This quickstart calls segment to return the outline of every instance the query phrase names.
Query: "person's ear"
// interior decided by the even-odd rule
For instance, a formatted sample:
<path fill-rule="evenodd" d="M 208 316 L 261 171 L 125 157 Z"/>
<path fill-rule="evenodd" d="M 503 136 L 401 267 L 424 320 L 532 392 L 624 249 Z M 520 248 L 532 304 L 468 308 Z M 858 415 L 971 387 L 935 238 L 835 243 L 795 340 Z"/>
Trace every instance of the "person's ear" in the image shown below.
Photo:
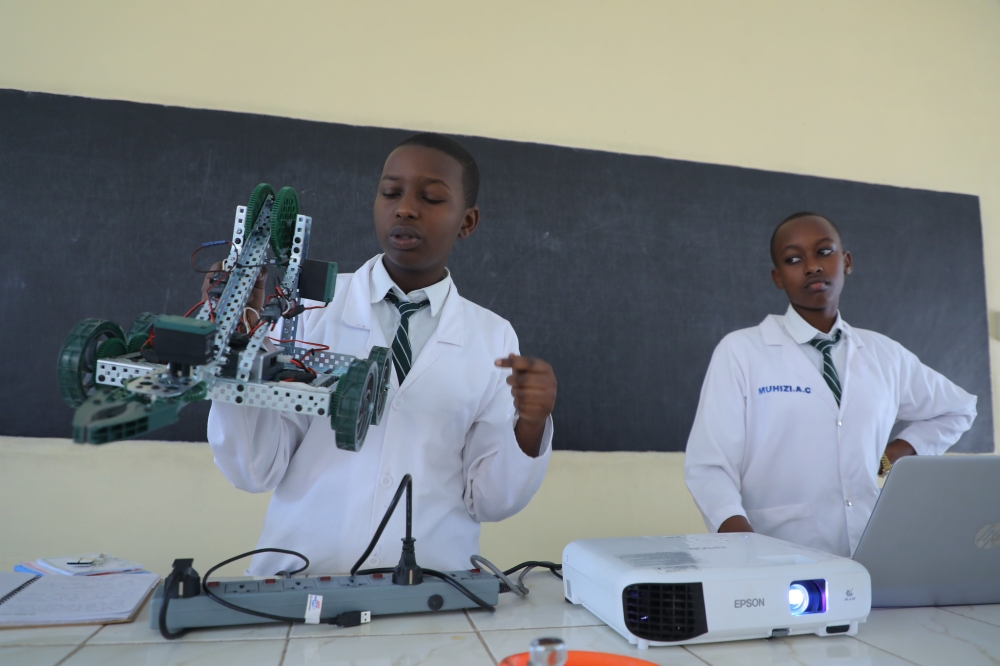
<path fill-rule="evenodd" d="M 777 268 L 772 268 L 771 273 L 772 279 L 776 287 L 780 290 L 784 290 L 784 286 L 779 272 Z"/>
<path fill-rule="evenodd" d="M 465 212 L 462 224 L 459 230 L 458 237 L 460 239 L 464 239 L 468 237 L 474 232 L 478 225 L 480 218 L 480 211 L 476 205 L 465 210 Z"/>
<path fill-rule="evenodd" d="M 850 252 L 844 251 L 844 274 L 847 275 L 851 273 L 853 268 L 852 259 Z"/>

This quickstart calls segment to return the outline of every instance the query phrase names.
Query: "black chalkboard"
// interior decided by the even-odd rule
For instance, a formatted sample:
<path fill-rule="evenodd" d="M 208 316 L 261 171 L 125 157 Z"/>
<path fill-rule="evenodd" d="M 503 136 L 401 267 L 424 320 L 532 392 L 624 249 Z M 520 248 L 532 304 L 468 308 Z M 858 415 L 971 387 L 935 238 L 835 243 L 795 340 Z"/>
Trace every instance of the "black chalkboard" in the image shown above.
<path fill-rule="evenodd" d="M 794 210 L 816 210 L 837 221 L 856 262 L 842 301 L 843 317 L 855 326 L 877 330 L 897 340 L 979 398 L 979 418 L 955 450 L 991 451 L 993 436 L 984 273 L 979 207 L 975 197 L 731 167 L 469 137 L 462 140 L 480 162 L 482 223 L 475 236 L 457 246 L 451 266 L 461 294 L 512 321 L 524 352 L 550 360 L 560 381 L 555 443 L 558 449 L 683 451 L 711 351 L 724 334 L 785 310 L 786 301 L 770 282 L 767 243 L 774 224 Z M 374 193 L 385 155 L 409 132 L 241 114 L 0 90 L 0 180 L 4 194 L 0 341 L 5 352 L 0 435 L 69 437 L 71 410 L 59 399 L 54 366 L 66 332 L 80 319 L 99 316 L 127 326 L 140 311 L 182 314 L 198 300 L 199 277 L 188 266 L 188 255 L 204 241 L 230 238 L 234 212 L 260 181 L 297 188 L 302 212 L 314 218 L 310 257 L 338 261 L 343 271 L 353 270 L 378 251 L 370 220 Z M 204 441 L 205 403 L 187 408 L 178 424 L 155 434 L 157 438 Z"/>

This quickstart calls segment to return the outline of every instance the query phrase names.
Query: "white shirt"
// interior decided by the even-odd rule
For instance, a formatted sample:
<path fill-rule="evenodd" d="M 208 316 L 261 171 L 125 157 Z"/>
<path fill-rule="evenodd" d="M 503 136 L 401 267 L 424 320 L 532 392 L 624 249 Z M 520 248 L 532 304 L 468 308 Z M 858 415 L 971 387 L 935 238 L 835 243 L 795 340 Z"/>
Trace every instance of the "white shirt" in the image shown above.
<path fill-rule="evenodd" d="M 804 320 L 790 303 L 785 315 L 776 317 L 781 323 L 787 332 L 813 362 L 821 376 L 823 372 L 823 355 L 821 351 L 809 343 L 812 339 L 818 338 L 826 340 L 833 340 L 837 331 L 843 329 L 843 323 L 839 312 L 833 325 L 828 333 L 823 333 Z M 840 340 L 834 344 L 830 351 L 833 363 L 839 378 L 843 377 L 846 364 L 847 342 L 843 335 Z"/>
<path fill-rule="evenodd" d="M 780 317 L 771 314 L 759 326 L 730 333 L 717 345 L 706 376 L 685 457 L 685 479 L 710 531 L 715 532 L 723 521 L 736 514 L 746 517 L 756 532 L 848 557 L 858 544 L 878 496 L 877 468 L 896 420 L 910 423 L 898 436 L 911 444 L 919 455 L 941 454 L 959 439 L 974 421 L 976 399 L 927 366 L 899 344 L 882 335 L 839 322 L 845 351 L 841 401 L 839 407 L 808 349 L 791 336 Z"/>
<path fill-rule="evenodd" d="M 381 327 L 385 338 L 391 346 L 396 334 L 400 319 L 399 310 L 391 303 L 385 299 L 386 294 L 391 290 L 401 302 L 419 303 L 428 300 L 430 304 L 411 314 L 408 320 L 407 332 L 413 359 L 418 355 L 437 326 L 441 310 L 453 284 L 449 271 L 445 268 L 445 277 L 440 281 L 426 288 L 404 293 L 394 282 L 385 268 L 382 259 L 384 255 L 379 255 L 371 268 L 370 285 L 372 310 Z"/>
<path fill-rule="evenodd" d="M 413 476 L 413 526 L 418 564 L 437 570 L 468 569 L 470 555 L 478 553 L 479 522 L 501 520 L 522 510 L 541 484 L 551 452 L 552 422 L 547 421 L 538 458 L 528 457 L 519 447 L 513 432 L 517 416 L 506 378 L 510 371 L 494 366 L 494 360 L 518 352 L 517 338 L 508 321 L 462 298 L 452 284 L 438 312 L 438 321 L 401 387 L 394 372 L 381 424 L 370 427 L 360 452 L 338 450 L 328 417 L 316 417 L 213 402 L 207 436 L 219 468 L 235 487 L 252 492 L 273 491 L 258 546 L 298 550 L 311 559 L 310 573 L 346 573 L 367 547 L 404 473 Z M 390 346 L 373 312 L 371 276 L 377 256 L 352 274 L 338 276 L 334 299 L 326 308 L 307 311 L 299 318 L 299 339 L 325 343 L 337 352 L 365 358 L 373 346 Z M 393 566 L 398 562 L 405 521 L 405 504 L 402 500 L 364 568 Z M 248 572 L 264 576 L 300 565 L 296 557 L 277 554 L 255 555 Z"/>

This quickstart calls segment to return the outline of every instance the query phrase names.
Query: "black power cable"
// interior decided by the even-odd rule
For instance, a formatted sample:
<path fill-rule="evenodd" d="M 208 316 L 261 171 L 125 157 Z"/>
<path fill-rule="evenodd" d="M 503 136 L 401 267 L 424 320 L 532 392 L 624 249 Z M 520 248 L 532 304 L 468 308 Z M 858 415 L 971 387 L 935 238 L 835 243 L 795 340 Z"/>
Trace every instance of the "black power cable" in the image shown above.
<path fill-rule="evenodd" d="M 389 505 L 378 528 L 363 554 L 351 569 L 351 576 L 378 573 L 393 573 L 393 582 L 399 584 L 415 584 L 420 582 L 420 578 L 425 574 L 438 578 L 457 589 L 464 595 L 485 610 L 494 611 L 494 607 L 486 602 L 455 579 L 441 572 L 421 568 L 416 565 L 414 549 L 415 539 L 412 538 L 412 476 L 406 473 Z M 388 523 L 405 489 L 406 495 L 406 508 L 405 537 L 403 541 L 403 551 L 399 565 L 394 569 L 374 569 L 359 571 L 361 565 L 373 550 Z"/>
<path fill-rule="evenodd" d="M 412 478 L 410 474 L 405 474 L 383 517 L 381 522 L 363 554 L 351 569 L 350 575 L 356 575 L 360 567 L 370 554 L 376 545 L 393 513 L 404 491 L 407 491 L 406 512 L 406 541 L 412 540 L 411 526 L 412 518 Z"/>
<path fill-rule="evenodd" d="M 508 576 L 525 568 L 544 568 L 548 570 L 559 579 L 563 578 L 559 572 L 562 568 L 562 564 L 546 561 L 528 561 L 504 571 L 504 574 Z"/>
<path fill-rule="evenodd" d="M 211 567 L 204 576 L 202 582 L 202 589 L 209 597 L 218 603 L 231 609 L 263 618 L 284 622 L 304 623 L 304 617 L 291 617 L 275 615 L 238 606 L 227 601 L 216 595 L 209 587 L 208 581 L 212 573 L 223 566 L 248 556 L 266 552 L 273 552 L 292 555 L 299 558 L 305 562 L 303 566 L 289 573 L 289 577 L 307 569 L 310 563 L 307 557 L 295 551 L 275 548 L 263 548 L 244 553 L 230 558 Z"/>

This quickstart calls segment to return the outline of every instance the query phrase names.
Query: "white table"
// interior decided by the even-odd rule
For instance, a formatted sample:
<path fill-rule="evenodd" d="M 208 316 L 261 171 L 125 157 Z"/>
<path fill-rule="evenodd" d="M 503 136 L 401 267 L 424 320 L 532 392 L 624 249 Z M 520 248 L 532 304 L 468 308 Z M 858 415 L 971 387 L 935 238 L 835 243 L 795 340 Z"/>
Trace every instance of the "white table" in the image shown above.
<path fill-rule="evenodd" d="M 532 639 L 543 636 L 562 636 L 570 649 L 628 654 L 659 664 L 727 666 L 748 664 L 843 665 L 953 665 L 1000 664 L 1000 605 L 939 608 L 874 610 L 856 637 L 823 637 L 810 636 L 637 650 L 583 608 L 565 603 L 560 582 L 547 572 L 534 571 L 525 578 L 532 592 L 524 599 L 504 593 L 494 614 L 481 611 L 430 613 L 375 619 L 370 624 L 348 629 L 323 625 L 262 625 L 229 629 L 193 631 L 179 640 L 166 641 L 148 627 L 148 608 L 131 624 L 0 630 L 0 663 L 4 666 L 104 666 L 229 665 L 294 666 L 317 664 L 380 666 L 446 665 L 491 666 L 509 654 L 524 652 Z"/>

